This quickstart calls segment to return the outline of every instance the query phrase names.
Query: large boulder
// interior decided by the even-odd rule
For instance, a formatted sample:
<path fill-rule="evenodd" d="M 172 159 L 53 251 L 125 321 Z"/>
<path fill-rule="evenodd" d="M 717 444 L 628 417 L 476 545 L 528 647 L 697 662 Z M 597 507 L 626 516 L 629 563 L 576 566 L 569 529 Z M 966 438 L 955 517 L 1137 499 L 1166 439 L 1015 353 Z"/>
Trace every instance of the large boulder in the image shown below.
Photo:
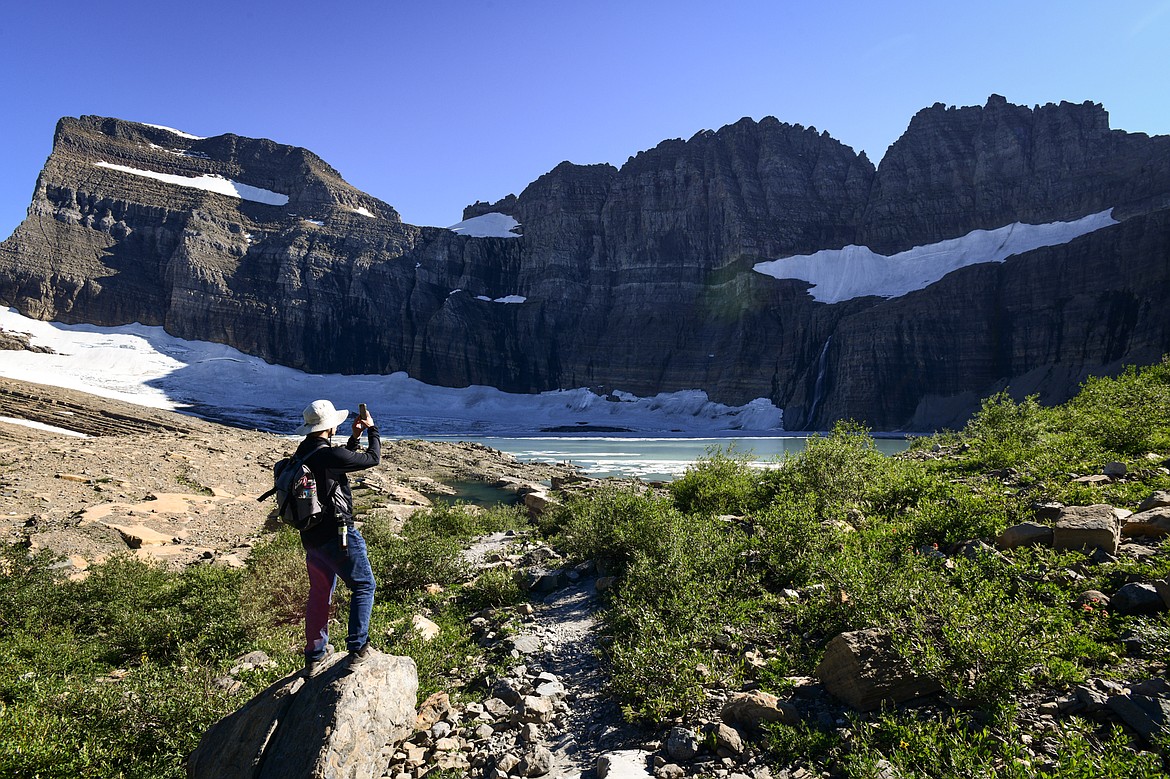
<path fill-rule="evenodd" d="M 895 649 L 889 635 L 880 629 L 867 629 L 840 634 L 829 642 L 816 674 L 829 692 L 859 711 L 872 711 L 887 703 L 897 704 L 920 696 L 938 693 L 943 689 L 936 681 L 915 674 Z"/>
<path fill-rule="evenodd" d="M 386 765 L 385 752 L 414 732 L 418 674 L 413 659 L 373 652 L 360 664 L 352 666 L 349 655 L 336 655 L 310 679 L 298 673 L 279 680 L 253 698 L 239 710 L 215 723 L 205 734 L 188 761 L 187 772 L 190 779 L 276 779 L 285 777 L 332 778 L 380 777 Z"/>
<path fill-rule="evenodd" d="M 1087 549 L 1099 548 L 1111 554 L 1115 554 L 1119 545 L 1122 522 L 1114 508 L 1106 504 L 1097 504 L 1088 506 L 1073 506 L 1062 509 L 1054 527 L 1053 548 L 1060 550 Z"/>

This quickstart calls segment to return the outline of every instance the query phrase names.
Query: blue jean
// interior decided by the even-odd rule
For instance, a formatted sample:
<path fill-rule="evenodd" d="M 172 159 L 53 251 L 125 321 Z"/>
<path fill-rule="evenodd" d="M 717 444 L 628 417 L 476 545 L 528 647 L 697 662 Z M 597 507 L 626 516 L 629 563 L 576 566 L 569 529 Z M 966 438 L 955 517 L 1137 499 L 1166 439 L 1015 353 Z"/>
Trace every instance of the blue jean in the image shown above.
<path fill-rule="evenodd" d="M 368 641 L 368 632 L 376 585 L 367 554 L 365 541 L 356 529 L 348 531 L 348 549 L 342 549 L 336 537 L 321 546 L 306 548 L 306 561 L 310 586 L 306 610 L 305 630 L 306 634 L 305 656 L 309 661 L 324 657 L 328 641 L 328 617 L 333 591 L 339 577 L 347 586 L 351 593 L 346 647 L 348 651 L 357 651 Z"/>

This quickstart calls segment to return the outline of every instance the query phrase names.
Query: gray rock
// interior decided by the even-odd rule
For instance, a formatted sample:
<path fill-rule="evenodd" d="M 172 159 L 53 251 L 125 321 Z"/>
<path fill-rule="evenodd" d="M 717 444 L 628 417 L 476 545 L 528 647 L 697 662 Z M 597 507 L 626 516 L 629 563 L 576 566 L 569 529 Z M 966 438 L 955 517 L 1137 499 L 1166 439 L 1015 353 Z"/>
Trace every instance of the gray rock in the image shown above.
<path fill-rule="evenodd" d="M 1053 527 L 1033 522 L 1025 522 L 1007 528 L 997 539 L 997 546 L 1001 549 L 1012 549 L 1024 546 L 1052 546 L 1054 533 Z"/>
<path fill-rule="evenodd" d="M 743 750 L 744 745 L 742 736 L 736 728 L 726 723 L 711 723 L 703 728 L 704 735 L 713 739 L 717 750 L 721 750 L 734 755 L 740 754 Z"/>
<path fill-rule="evenodd" d="M 648 767 L 648 763 L 651 753 L 644 750 L 631 749 L 607 752 L 600 755 L 597 760 L 595 770 L 598 779 L 647 779 L 652 775 Z"/>
<path fill-rule="evenodd" d="M 533 777 L 544 776 L 550 772 L 552 765 L 552 753 L 546 746 L 537 745 L 525 753 L 516 768 L 517 773 L 526 777 Z"/>
<path fill-rule="evenodd" d="M 1144 499 L 1137 509 L 1137 513 L 1142 513 L 1152 509 L 1159 508 L 1170 507 L 1170 491 L 1154 491 L 1151 495 Z"/>
<path fill-rule="evenodd" d="M 1120 478 L 1126 476 L 1127 472 L 1127 467 L 1124 462 L 1112 461 L 1104 465 L 1102 471 L 1103 474 L 1112 478 Z"/>
<path fill-rule="evenodd" d="M 860 711 L 871 711 L 878 708 L 884 703 L 900 703 L 914 698 L 939 692 L 943 689 L 936 681 L 915 675 L 896 652 L 888 635 L 877 628 L 840 634 L 829 642 L 817 671 L 818 677 L 830 693 Z"/>
<path fill-rule="evenodd" d="M 1150 583 L 1130 583 L 1122 587 L 1114 594 L 1110 600 L 1111 609 L 1118 614 L 1131 616 L 1142 615 L 1150 615 L 1165 611 L 1167 607 L 1155 585 Z"/>
<path fill-rule="evenodd" d="M 414 731 L 417 672 L 412 658 L 385 655 L 376 651 L 362 664 L 354 667 L 340 654 L 326 660 L 329 666 L 308 680 L 298 674 L 283 678 L 253 698 L 244 707 L 214 724 L 204 735 L 188 762 L 188 776 L 192 779 L 258 779 L 295 776 L 380 776 L 386 764 L 378 758 L 384 746 L 402 741 Z"/>
<path fill-rule="evenodd" d="M 541 651 L 541 643 L 539 638 L 534 635 L 528 634 L 515 637 L 512 641 L 513 648 L 519 653 L 523 655 L 528 655 L 535 654 Z"/>
<path fill-rule="evenodd" d="M 1136 694 L 1114 696 L 1108 700 L 1108 707 L 1114 712 L 1128 725 L 1140 734 L 1147 742 L 1152 744 L 1156 738 L 1164 738 L 1170 735 L 1170 699 L 1163 697 L 1154 697 Z"/>
<path fill-rule="evenodd" d="M 483 702 L 484 711 L 496 719 L 507 717 L 512 713 L 512 707 L 500 698 L 492 697 Z"/>
<path fill-rule="evenodd" d="M 1158 506 L 1138 512 L 1127 517 L 1122 527 L 1122 534 L 1127 537 L 1162 538 L 1170 534 L 1170 507 Z M 1164 495 L 1169 493 L 1157 493 Z"/>
<path fill-rule="evenodd" d="M 1087 590 L 1079 595 L 1074 605 L 1082 608 L 1088 606 L 1094 609 L 1108 608 L 1110 603 L 1110 598 L 1102 592 L 1095 590 Z"/>
<path fill-rule="evenodd" d="M 1032 504 L 1031 508 L 1036 518 L 1046 520 L 1054 520 L 1059 516 L 1060 510 L 1064 508 L 1064 504 L 1057 501 L 1039 501 Z"/>
<path fill-rule="evenodd" d="M 1113 507 L 1105 504 L 1067 507 L 1061 511 L 1054 528 L 1053 547 L 1059 550 L 1086 549 L 1099 548 L 1110 554 L 1114 554 L 1117 550 L 1120 540 L 1121 521 L 1114 512 Z"/>
<path fill-rule="evenodd" d="M 542 724 L 551 722 L 555 714 L 553 703 L 550 699 L 536 696 L 524 696 L 521 703 L 518 707 L 521 719 L 524 723 L 538 723 Z"/>
<path fill-rule="evenodd" d="M 522 700 L 523 696 L 515 681 L 508 679 L 499 679 L 493 686 L 491 692 L 494 697 L 498 698 L 510 706 L 514 706 Z"/>
<path fill-rule="evenodd" d="M 563 698 L 567 693 L 566 688 L 558 681 L 541 683 L 536 689 L 536 695 L 543 697 L 557 699 Z"/>
<path fill-rule="evenodd" d="M 693 729 L 675 726 L 669 731 L 666 741 L 666 751 L 671 760 L 685 762 L 691 760 L 697 755 L 699 748 L 699 741 L 697 735 Z"/>

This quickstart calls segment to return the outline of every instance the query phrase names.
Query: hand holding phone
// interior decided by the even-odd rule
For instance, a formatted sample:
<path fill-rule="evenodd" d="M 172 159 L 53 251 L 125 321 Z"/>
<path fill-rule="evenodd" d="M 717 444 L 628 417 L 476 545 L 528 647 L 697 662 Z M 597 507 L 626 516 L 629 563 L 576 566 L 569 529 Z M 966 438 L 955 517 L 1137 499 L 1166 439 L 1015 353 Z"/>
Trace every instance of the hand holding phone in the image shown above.
<path fill-rule="evenodd" d="M 359 435 L 366 429 L 374 426 L 372 418 L 369 414 L 366 403 L 360 403 L 358 415 L 353 424 L 353 429 L 354 435 Z"/>

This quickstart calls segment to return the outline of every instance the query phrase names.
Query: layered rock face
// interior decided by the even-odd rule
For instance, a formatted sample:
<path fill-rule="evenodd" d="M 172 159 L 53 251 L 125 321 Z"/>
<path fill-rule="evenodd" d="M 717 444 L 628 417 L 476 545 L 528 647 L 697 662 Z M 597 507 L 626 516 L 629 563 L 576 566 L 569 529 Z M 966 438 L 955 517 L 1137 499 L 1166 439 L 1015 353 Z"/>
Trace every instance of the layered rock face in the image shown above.
<path fill-rule="evenodd" d="M 621 166 L 561 164 L 516 196 L 468 207 L 465 218 L 504 212 L 521 223 L 523 237 L 476 237 L 402 224 L 392 207 L 356 190 L 309 151 L 234 136 L 194 139 L 159 128 L 102 118 L 63 119 L 25 221 L 0 248 L 0 302 L 37 317 L 70 322 L 159 324 L 180 337 L 224 342 L 276 362 L 317 372 L 386 373 L 402 370 L 423 381 L 453 386 L 485 384 L 519 392 L 586 386 L 645 394 L 697 387 L 731 405 L 765 396 L 784 410 L 788 429 L 822 429 L 841 417 L 862 420 L 878 429 L 925 429 L 962 422 L 982 396 L 1007 386 L 1054 402 L 1068 397 L 1085 376 L 1156 360 L 1170 348 L 1170 318 L 1160 311 L 1170 276 L 1170 139 L 1113 131 L 1098 104 L 1017 107 L 994 95 L 984 107 L 924 109 L 877 168 L 826 134 L 766 117 L 663 143 Z M 898 298 L 865 297 L 832 304 L 814 302 L 804 281 L 771 278 L 751 270 L 760 261 L 859 244 L 886 254 L 1011 224 L 1068 221 L 1110 209 L 1119 224 L 997 264 L 975 264 Z M 196 176 L 217 176 L 235 188 L 224 195 Z"/>

